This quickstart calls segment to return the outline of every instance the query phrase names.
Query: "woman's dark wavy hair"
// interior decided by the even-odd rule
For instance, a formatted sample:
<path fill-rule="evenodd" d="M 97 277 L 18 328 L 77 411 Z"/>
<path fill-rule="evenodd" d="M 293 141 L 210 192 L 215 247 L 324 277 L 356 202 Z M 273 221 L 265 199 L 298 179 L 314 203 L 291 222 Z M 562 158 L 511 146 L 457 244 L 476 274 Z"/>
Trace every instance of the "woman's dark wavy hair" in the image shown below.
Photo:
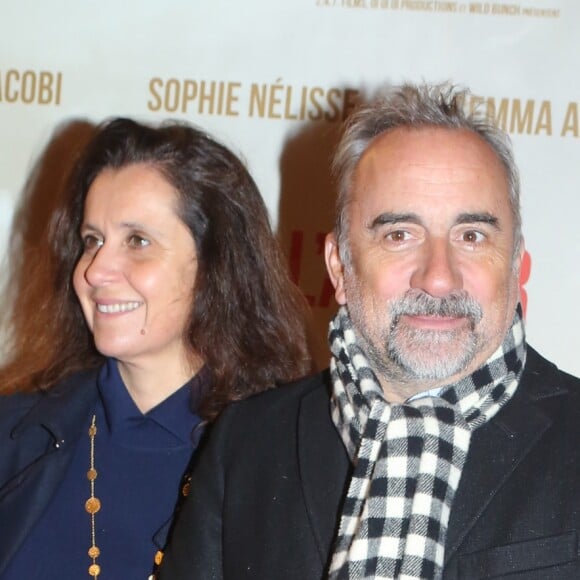
<path fill-rule="evenodd" d="M 103 359 L 95 347 L 72 286 L 72 273 L 82 251 L 79 232 L 87 192 L 98 174 L 106 169 L 116 170 L 132 164 L 145 164 L 158 170 L 175 188 L 178 198 L 178 215 L 190 230 L 195 242 L 198 264 L 193 302 L 184 338 L 193 352 L 202 357 L 212 374 L 212 387 L 201 404 L 202 415 L 211 420 L 230 402 L 306 374 L 309 368 L 304 327 L 304 300 L 287 275 L 286 264 L 270 226 L 266 207 L 254 181 L 240 160 L 231 152 L 202 131 L 182 123 L 173 122 L 154 128 L 122 117 L 102 124 L 81 155 L 70 176 L 64 202 L 55 215 L 51 227 L 51 242 L 54 278 L 54 295 L 46 297 L 53 314 L 52 328 L 46 330 L 50 351 L 47 364 L 27 379 L 28 387 L 48 388 L 65 376 L 84 368 L 97 366 Z"/>

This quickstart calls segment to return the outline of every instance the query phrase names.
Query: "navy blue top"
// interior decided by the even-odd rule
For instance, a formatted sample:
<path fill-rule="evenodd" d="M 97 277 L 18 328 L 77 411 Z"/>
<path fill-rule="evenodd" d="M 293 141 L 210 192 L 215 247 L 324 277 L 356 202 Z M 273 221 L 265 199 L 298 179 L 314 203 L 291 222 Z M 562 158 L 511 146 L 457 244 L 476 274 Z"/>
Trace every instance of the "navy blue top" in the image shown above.
<path fill-rule="evenodd" d="M 154 536 L 171 518 L 179 495 L 182 478 L 203 429 L 203 424 L 195 410 L 200 393 L 208 386 L 209 374 L 204 368 L 190 381 L 157 406 L 144 414 L 137 408 L 122 380 L 115 360 L 109 359 L 101 370 L 98 380 L 99 399 L 95 409 L 97 432 L 95 439 L 95 467 L 98 473 L 95 483 L 95 496 L 101 500 L 101 510 L 95 515 L 96 545 L 102 550 L 98 560 L 103 580 L 146 580 L 152 571 L 154 555 L 161 546 L 156 545 Z M 40 579 L 55 580 L 89 578 L 88 567 L 92 562 L 87 553 L 91 543 L 91 520 L 84 503 L 90 496 L 90 486 L 86 475 L 90 464 L 89 418 L 84 432 L 80 433 L 75 452 L 58 491 L 4 574 L 2 580 Z"/>

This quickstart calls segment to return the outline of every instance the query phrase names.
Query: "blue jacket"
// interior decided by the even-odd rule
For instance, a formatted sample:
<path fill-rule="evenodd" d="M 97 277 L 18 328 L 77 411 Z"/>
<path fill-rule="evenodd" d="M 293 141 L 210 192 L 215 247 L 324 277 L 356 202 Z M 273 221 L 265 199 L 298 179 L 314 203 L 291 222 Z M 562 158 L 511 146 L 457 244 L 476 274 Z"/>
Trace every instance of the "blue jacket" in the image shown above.
<path fill-rule="evenodd" d="M 78 439 L 86 436 L 86 427 L 95 408 L 98 397 L 97 377 L 99 370 L 76 373 L 48 391 L 18 394 L 0 397 L 0 577 L 26 537 L 47 506 L 60 483 L 73 456 Z M 154 541 L 160 549 L 164 547 L 170 522 L 157 531 Z"/>
<path fill-rule="evenodd" d="M 74 451 L 76 442 L 83 434 L 98 399 L 97 380 L 98 369 L 74 374 L 48 391 L 42 392 L 17 394 L 0 398 L 0 576 L 47 505 L 63 476 Z"/>

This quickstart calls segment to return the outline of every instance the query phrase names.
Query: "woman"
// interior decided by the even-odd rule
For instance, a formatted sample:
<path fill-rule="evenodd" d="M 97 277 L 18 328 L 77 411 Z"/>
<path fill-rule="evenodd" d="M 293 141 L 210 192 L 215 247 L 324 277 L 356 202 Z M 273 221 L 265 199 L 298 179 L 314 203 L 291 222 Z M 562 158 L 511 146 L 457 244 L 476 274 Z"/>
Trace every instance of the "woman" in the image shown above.
<path fill-rule="evenodd" d="M 26 392 L 0 398 L 0 577 L 4 580 L 82 578 L 146 579 L 159 561 L 178 496 L 188 490 L 182 479 L 206 421 L 214 419 L 226 404 L 303 374 L 308 370 L 300 299 L 289 281 L 262 200 L 249 173 L 232 153 L 199 130 L 178 123 L 155 128 L 118 118 L 100 127 L 80 158 L 72 174 L 63 206 L 57 213 L 51 231 L 51 252 L 54 262 L 54 288 L 37 308 L 53 315 L 35 352 L 26 352 L 22 335 L 15 355 L 0 374 L 1 385 Z M 36 358 L 47 362 L 41 370 L 35 366 Z"/>

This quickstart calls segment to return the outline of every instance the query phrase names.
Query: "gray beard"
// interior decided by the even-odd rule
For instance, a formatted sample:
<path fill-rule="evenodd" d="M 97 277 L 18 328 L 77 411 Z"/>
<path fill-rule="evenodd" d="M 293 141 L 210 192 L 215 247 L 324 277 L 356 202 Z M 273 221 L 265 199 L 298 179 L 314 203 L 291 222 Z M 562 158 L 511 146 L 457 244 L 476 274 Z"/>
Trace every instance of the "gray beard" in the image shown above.
<path fill-rule="evenodd" d="M 370 329 L 366 323 L 359 300 L 355 300 L 353 305 L 349 305 L 350 314 L 362 347 L 375 371 L 389 381 L 408 383 L 417 381 L 436 382 L 444 380 L 462 371 L 471 363 L 482 346 L 482 338 L 476 331 L 476 326 L 482 317 L 482 309 L 477 301 L 464 292 L 460 292 L 441 298 L 433 297 L 424 293 L 410 290 L 401 298 L 394 300 L 389 306 L 392 323 L 389 328 L 382 330 L 378 339 L 373 340 Z M 401 320 L 404 315 L 418 316 L 464 317 L 468 324 L 458 330 L 432 330 L 411 328 Z"/>

